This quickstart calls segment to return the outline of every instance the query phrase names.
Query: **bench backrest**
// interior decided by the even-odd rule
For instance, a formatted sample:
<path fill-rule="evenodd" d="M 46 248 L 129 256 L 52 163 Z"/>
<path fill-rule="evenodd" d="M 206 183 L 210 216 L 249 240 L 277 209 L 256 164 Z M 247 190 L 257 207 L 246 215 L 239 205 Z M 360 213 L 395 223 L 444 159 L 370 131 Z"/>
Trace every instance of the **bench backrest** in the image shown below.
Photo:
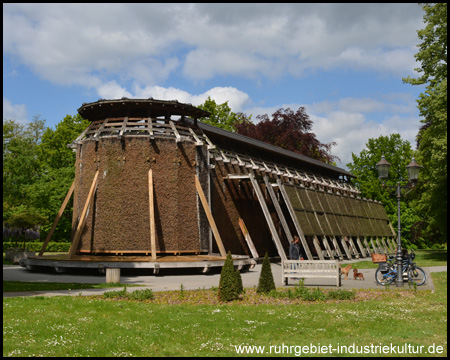
<path fill-rule="evenodd" d="M 315 271 L 319 272 L 323 271 L 325 272 L 338 271 L 340 266 L 338 260 L 282 260 L 282 271 L 287 270 L 291 271 L 294 268 L 299 270 L 297 271 Z M 291 266 L 295 264 L 295 267 Z"/>

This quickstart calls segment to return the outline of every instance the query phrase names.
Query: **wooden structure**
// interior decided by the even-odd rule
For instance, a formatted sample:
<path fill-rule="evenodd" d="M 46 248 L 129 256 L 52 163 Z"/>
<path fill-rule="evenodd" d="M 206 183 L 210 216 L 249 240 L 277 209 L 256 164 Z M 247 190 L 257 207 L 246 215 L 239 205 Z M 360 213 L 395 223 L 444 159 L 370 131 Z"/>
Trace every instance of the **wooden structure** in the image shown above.
<path fill-rule="evenodd" d="M 77 261 L 94 261 L 121 258 L 155 264 L 190 258 L 208 257 L 208 261 L 223 260 L 229 251 L 241 260 L 257 258 L 267 253 L 287 261 L 288 247 L 294 235 L 300 236 L 302 251 L 308 260 L 367 258 L 372 252 L 383 253 L 393 252 L 394 233 L 382 205 L 374 201 L 360 198 L 358 190 L 348 182 L 353 175 L 343 169 L 240 135 L 202 123 L 199 118 L 208 117 L 209 113 L 187 104 L 171 101 L 123 98 L 115 100 L 102 100 L 84 105 L 77 111 L 91 123 L 70 146 L 76 151 L 75 178 L 52 228 L 53 231 L 71 195 L 74 199 L 72 244 L 66 260 Z M 37 258 L 41 257 L 51 237 L 52 230 Z"/>

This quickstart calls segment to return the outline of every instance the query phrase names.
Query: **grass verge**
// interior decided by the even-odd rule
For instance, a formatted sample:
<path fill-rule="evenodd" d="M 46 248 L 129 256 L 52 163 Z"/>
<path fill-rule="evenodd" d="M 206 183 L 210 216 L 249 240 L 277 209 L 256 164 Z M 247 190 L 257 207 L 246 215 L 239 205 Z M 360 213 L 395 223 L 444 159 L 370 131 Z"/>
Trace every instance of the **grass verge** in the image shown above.
<path fill-rule="evenodd" d="M 113 298 L 68 296 L 58 297 L 8 298 L 3 300 L 3 356 L 99 356 L 103 357 L 122 356 L 237 356 L 248 355 L 291 356 L 304 345 L 320 346 L 335 350 L 340 346 L 403 346 L 407 343 L 417 349 L 421 345 L 423 353 L 367 353 L 366 356 L 447 356 L 447 272 L 432 274 L 436 291 L 393 290 L 358 290 L 354 300 L 303 301 L 299 299 L 279 298 L 259 295 L 252 289 L 247 289 L 243 300 L 227 303 L 219 303 L 216 290 L 156 292 L 153 300 L 136 301 Z M 442 353 L 428 353 L 434 347 L 442 346 Z M 362 356 L 348 353 L 343 356 Z"/>

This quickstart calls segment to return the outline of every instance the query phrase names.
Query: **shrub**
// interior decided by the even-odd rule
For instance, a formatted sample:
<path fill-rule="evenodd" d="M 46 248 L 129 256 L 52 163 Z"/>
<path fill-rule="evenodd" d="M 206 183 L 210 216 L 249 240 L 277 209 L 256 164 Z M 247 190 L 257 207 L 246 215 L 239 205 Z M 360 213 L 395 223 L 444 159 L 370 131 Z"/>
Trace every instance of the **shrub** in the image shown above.
<path fill-rule="evenodd" d="M 264 259 L 262 263 L 262 266 L 260 275 L 257 288 L 257 293 L 264 293 L 266 294 L 271 292 L 271 290 L 275 290 L 276 289 L 275 284 L 272 273 L 269 258 L 267 252 L 266 253 Z"/>
<path fill-rule="evenodd" d="M 330 290 L 327 294 L 327 298 L 329 299 L 344 300 L 348 300 L 353 299 L 355 298 L 355 294 L 353 291 L 342 289 L 338 289 L 340 290 Z"/>
<path fill-rule="evenodd" d="M 227 257 L 221 271 L 221 276 L 220 276 L 218 296 L 221 301 L 227 301 L 225 302 L 236 300 L 242 292 L 242 279 L 240 279 L 240 272 L 239 277 L 234 269 L 231 252 L 228 252 Z"/>
<path fill-rule="evenodd" d="M 152 290 L 150 289 L 144 289 L 140 290 L 136 290 L 128 294 L 128 299 L 133 300 L 141 301 L 149 299 L 153 300 L 154 299 L 154 295 Z"/>

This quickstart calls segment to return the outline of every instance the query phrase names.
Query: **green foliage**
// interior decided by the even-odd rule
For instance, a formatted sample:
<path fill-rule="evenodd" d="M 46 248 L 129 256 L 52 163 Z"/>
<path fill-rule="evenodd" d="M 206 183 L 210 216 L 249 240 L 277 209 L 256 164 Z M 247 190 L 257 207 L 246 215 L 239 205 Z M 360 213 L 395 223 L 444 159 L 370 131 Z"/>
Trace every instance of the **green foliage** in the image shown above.
<path fill-rule="evenodd" d="M 130 293 L 128 293 L 128 299 L 131 300 L 139 301 L 150 300 L 154 300 L 154 295 L 152 290 L 150 289 L 143 289 L 141 290 L 137 290 L 133 291 Z"/>
<path fill-rule="evenodd" d="M 422 42 L 418 45 L 419 51 L 415 56 L 416 60 L 420 63 L 420 67 L 415 70 L 422 74 L 417 78 L 406 77 L 402 80 L 413 85 L 427 85 L 425 92 L 421 93 L 417 101 L 423 125 L 420 129 L 417 136 L 418 152 L 417 160 L 423 167 L 421 176 L 424 182 L 420 190 L 420 198 L 417 204 L 417 209 L 424 214 L 419 226 L 422 237 L 433 238 L 434 243 L 447 243 L 447 237 L 447 3 L 429 3 L 421 5 L 425 12 L 424 21 L 426 25 L 424 29 L 418 30 L 418 37 Z"/>
<path fill-rule="evenodd" d="M 236 125 L 242 122 L 246 116 L 240 113 L 234 113 L 228 105 L 228 101 L 222 104 L 218 104 L 212 99 L 210 97 L 202 104 L 197 107 L 211 113 L 210 118 L 200 118 L 199 120 L 206 123 L 223 129 L 232 132 L 236 132 Z M 249 121 L 252 115 L 248 119 Z"/>
<path fill-rule="evenodd" d="M 388 216 L 394 227 L 398 229 L 398 207 L 397 198 L 394 189 L 387 187 L 382 188 L 382 182 L 378 179 L 378 175 L 376 165 L 381 159 L 382 155 L 385 155 L 387 161 L 391 163 L 389 174 L 389 178 L 384 182 L 389 186 L 394 186 L 399 182 L 405 184 L 408 180 L 406 167 L 409 163 L 414 155 L 414 153 L 409 142 L 401 139 L 400 134 L 390 134 L 392 135 L 369 139 L 365 146 L 365 149 L 358 155 L 352 153 L 352 162 L 346 165 L 357 178 L 351 181 L 355 184 L 361 192 L 361 196 L 367 198 L 382 201 Z M 430 242 L 425 239 L 421 238 L 415 230 L 417 225 L 424 217 L 424 213 L 419 211 L 415 205 L 417 202 L 418 193 L 416 189 L 401 199 L 401 216 L 402 242 L 408 247 L 415 246 L 420 247 L 424 247 L 428 246 Z"/>
<path fill-rule="evenodd" d="M 264 258 L 264 259 L 262 263 L 261 271 L 258 283 L 257 289 L 257 293 L 270 293 L 271 290 L 275 290 L 276 289 L 271 268 L 270 262 L 267 251 Z"/>
<path fill-rule="evenodd" d="M 25 211 L 36 213 L 50 220 L 41 226 L 40 233 L 42 238 L 46 237 L 74 178 L 75 153 L 68 146 L 89 124 L 78 115 L 74 116 L 67 115 L 57 126 L 55 130 L 45 127 L 45 121 L 36 116 L 31 123 L 23 125 L 11 120 L 3 121 L 3 138 L 3 222 L 8 221 L 12 216 Z M 70 242 L 72 215 L 72 199 L 63 214 L 53 235 L 52 240 Z"/>
<path fill-rule="evenodd" d="M 242 292 L 242 279 L 237 274 L 234 269 L 231 252 L 228 252 L 225 262 L 222 268 L 221 273 L 219 284 L 218 296 L 220 300 L 226 302 L 230 301 L 237 300 Z"/>
<path fill-rule="evenodd" d="M 70 243 L 68 242 L 49 242 L 49 243 L 46 248 L 46 252 L 68 252 L 70 248 Z M 43 245 L 43 242 L 24 242 L 23 245 L 25 248 L 31 251 L 36 251 L 34 252 L 40 251 Z M 16 247 L 15 242 L 11 242 L 9 241 L 7 242 L 3 242 L 3 252 L 8 249 Z"/>

